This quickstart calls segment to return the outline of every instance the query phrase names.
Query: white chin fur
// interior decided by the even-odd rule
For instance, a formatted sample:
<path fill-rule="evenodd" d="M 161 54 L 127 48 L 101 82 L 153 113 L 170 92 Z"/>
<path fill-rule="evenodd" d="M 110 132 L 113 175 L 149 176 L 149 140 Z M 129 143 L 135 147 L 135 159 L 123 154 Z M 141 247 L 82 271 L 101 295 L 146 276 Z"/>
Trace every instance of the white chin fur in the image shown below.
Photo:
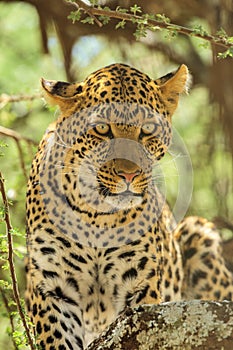
<path fill-rule="evenodd" d="M 140 196 L 133 196 L 127 195 L 128 196 L 121 195 L 117 195 L 119 196 L 107 196 L 105 199 L 106 202 L 114 208 L 112 209 L 129 209 L 136 206 L 140 205 L 142 201 L 142 197 Z"/>

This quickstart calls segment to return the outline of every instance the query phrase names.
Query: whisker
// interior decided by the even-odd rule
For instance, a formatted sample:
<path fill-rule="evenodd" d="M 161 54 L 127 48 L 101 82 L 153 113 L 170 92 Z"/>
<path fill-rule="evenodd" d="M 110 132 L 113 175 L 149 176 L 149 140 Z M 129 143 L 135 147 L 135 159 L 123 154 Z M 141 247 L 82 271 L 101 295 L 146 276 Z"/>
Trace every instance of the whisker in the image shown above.
<path fill-rule="evenodd" d="M 60 139 L 61 143 L 60 143 L 56 141 L 55 143 L 63 147 L 70 149 L 71 147 L 72 146 L 68 146 L 64 141 L 61 136 L 57 131 L 57 129 L 55 132 L 59 139 Z"/>
<path fill-rule="evenodd" d="M 167 174 L 161 173 L 163 174 L 154 174 L 150 177 L 153 179 L 161 178 L 165 178 L 170 179 L 172 177 L 179 177 L 179 174 Z"/>
<path fill-rule="evenodd" d="M 171 164 L 175 162 L 177 159 L 181 158 L 185 158 L 189 157 L 187 155 L 183 155 L 179 153 L 180 154 L 170 153 L 173 157 L 172 159 L 164 161 L 160 163 L 157 163 L 154 165 L 154 169 L 155 168 L 159 166 L 166 166 Z"/>
<path fill-rule="evenodd" d="M 56 141 L 57 142 L 53 143 L 64 148 L 71 149 L 72 147 L 65 144 L 64 142 L 60 143 Z"/>

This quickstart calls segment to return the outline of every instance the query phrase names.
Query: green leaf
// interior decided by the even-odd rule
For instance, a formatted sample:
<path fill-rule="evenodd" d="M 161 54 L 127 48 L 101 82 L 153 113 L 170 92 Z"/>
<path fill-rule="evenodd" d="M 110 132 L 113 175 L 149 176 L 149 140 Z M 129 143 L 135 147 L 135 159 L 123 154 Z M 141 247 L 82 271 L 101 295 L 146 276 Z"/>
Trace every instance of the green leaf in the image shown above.
<path fill-rule="evenodd" d="M 230 48 L 226 50 L 226 51 L 222 53 L 218 53 L 218 58 L 223 59 L 224 59 L 228 57 L 233 57 L 233 47 Z"/>
<path fill-rule="evenodd" d="M 156 14 L 155 17 L 156 20 L 164 23 L 168 23 L 166 24 L 170 23 L 170 19 L 163 14 Z"/>
<path fill-rule="evenodd" d="M 204 49 L 208 49 L 210 45 L 210 43 L 206 41 L 203 41 L 201 44 L 200 42 L 198 46 L 204 48 Z"/>
<path fill-rule="evenodd" d="M 170 30 L 172 29 L 166 31 L 166 35 L 164 36 L 167 40 L 171 40 L 177 37 L 178 35 L 178 34 L 177 30 Z"/>
<path fill-rule="evenodd" d="M 147 35 L 147 31 L 144 26 L 139 25 L 136 30 L 134 34 L 134 35 L 136 39 L 136 40 L 140 40 L 142 37 L 146 37 Z"/>
<path fill-rule="evenodd" d="M 138 25 L 144 26 L 148 26 L 148 18 L 147 16 L 143 16 L 140 18 L 131 18 L 131 22 L 135 24 L 136 23 Z"/>
<path fill-rule="evenodd" d="M 0 220 L 2 220 L 3 222 L 5 215 L 6 211 L 5 206 L 0 206 Z"/>
<path fill-rule="evenodd" d="M 130 11 L 135 15 L 138 13 L 141 13 L 142 12 L 141 7 L 136 4 L 130 7 Z"/>
<path fill-rule="evenodd" d="M 82 23 L 93 24 L 94 24 L 94 18 L 89 16 L 88 15 L 85 19 L 81 20 Z"/>
<path fill-rule="evenodd" d="M 23 233 L 17 228 L 13 228 L 11 231 L 11 234 L 18 237 L 23 237 Z"/>
<path fill-rule="evenodd" d="M 98 0 L 90 0 L 91 5 L 96 6 L 98 5 Z"/>
<path fill-rule="evenodd" d="M 154 32 L 159 30 L 160 31 L 163 29 L 161 27 L 157 26 L 151 26 L 150 24 L 149 31 L 150 29 L 153 33 Z"/>
<path fill-rule="evenodd" d="M 100 9 L 106 11 L 111 11 L 111 10 L 108 6 L 104 6 L 103 8 L 100 6 L 97 7 Z"/>
<path fill-rule="evenodd" d="M 197 26 L 194 26 L 193 30 L 193 34 L 197 34 L 202 36 L 206 36 L 210 34 L 202 27 L 204 26 L 199 25 L 195 25 Z"/>
<path fill-rule="evenodd" d="M 118 5 L 115 11 L 118 12 L 123 13 L 127 13 L 128 11 L 128 9 L 124 9 L 119 6 Z"/>
<path fill-rule="evenodd" d="M 0 147 L 5 148 L 3 147 L 8 147 L 8 143 L 7 145 L 4 141 L 0 140 Z M 3 157 L 4 155 L 4 154 L 0 149 L 0 157 Z"/>
<path fill-rule="evenodd" d="M 115 25 L 115 29 L 124 28 L 126 23 L 126 21 L 125 20 L 121 20 L 123 21 L 118 22 L 116 26 Z"/>
<path fill-rule="evenodd" d="M 8 282 L 4 280 L 0 280 L 0 287 L 5 290 L 12 290 L 12 284 L 11 284 Z"/>
<path fill-rule="evenodd" d="M 110 17 L 106 16 L 99 16 L 98 18 L 101 22 L 104 26 L 105 25 L 109 23 L 110 19 Z"/>
<path fill-rule="evenodd" d="M 72 20 L 73 25 L 75 22 L 80 20 L 82 13 L 81 9 L 76 10 L 78 11 L 72 11 L 68 17 L 67 18 Z"/>
<path fill-rule="evenodd" d="M 9 270 L 9 265 L 7 260 L 4 265 L 3 263 L 2 267 L 1 265 L 2 270 L 5 270 L 3 271 Z"/>
<path fill-rule="evenodd" d="M 225 30 L 222 28 L 221 28 L 217 31 L 216 36 L 218 36 L 220 38 L 227 38 L 227 34 Z"/>
<path fill-rule="evenodd" d="M 0 140 L 0 147 L 8 147 L 8 143 L 7 145 L 3 140 Z"/>

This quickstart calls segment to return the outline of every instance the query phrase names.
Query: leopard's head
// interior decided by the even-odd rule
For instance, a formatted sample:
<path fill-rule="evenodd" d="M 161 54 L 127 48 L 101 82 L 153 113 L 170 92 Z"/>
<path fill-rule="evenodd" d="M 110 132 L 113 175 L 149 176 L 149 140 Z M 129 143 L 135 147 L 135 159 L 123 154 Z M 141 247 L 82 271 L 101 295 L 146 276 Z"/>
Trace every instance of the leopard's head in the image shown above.
<path fill-rule="evenodd" d="M 171 140 L 171 118 L 177 106 L 180 94 L 188 89 L 189 74 L 186 65 L 181 65 L 176 71 L 156 80 L 152 80 L 146 75 L 135 69 L 123 64 L 114 64 L 96 71 L 89 76 L 81 83 L 70 83 L 42 80 L 42 86 L 48 102 L 59 106 L 61 113 L 56 125 L 56 131 L 53 139 L 48 145 L 47 159 L 55 163 L 55 167 L 50 166 L 50 178 L 53 178 L 59 167 L 61 168 L 61 190 L 65 195 L 70 206 L 76 210 L 80 210 L 90 216 L 90 222 L 95 216 L 95 224 L 102 213 L 115 213 L 120 218 L 119 212 L 127 212 L 133 213 L 146 203 L 149 195 L 153 192 L 152 179 L 152 167 L 166 152 Z"/>

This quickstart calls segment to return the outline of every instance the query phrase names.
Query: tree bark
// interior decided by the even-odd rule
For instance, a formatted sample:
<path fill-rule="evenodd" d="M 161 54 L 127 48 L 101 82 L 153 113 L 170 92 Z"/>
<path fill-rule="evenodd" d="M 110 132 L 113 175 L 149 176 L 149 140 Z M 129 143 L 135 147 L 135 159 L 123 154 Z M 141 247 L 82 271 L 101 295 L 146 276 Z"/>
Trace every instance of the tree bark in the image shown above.
<path fill-rule="evenodd" d="M 222 302 L 201 301 L 195 300 L 187 302 L 171 302 L 158 305 L 143 305 L 133 309 L 129 308 L 120 316 L 116 320 L 102 335 L 88 346 L 87 350 L 172 350 L 192 350 L 196 349 L 207 350 L 233 350 L 233 302 L 226 301 Z"/>

